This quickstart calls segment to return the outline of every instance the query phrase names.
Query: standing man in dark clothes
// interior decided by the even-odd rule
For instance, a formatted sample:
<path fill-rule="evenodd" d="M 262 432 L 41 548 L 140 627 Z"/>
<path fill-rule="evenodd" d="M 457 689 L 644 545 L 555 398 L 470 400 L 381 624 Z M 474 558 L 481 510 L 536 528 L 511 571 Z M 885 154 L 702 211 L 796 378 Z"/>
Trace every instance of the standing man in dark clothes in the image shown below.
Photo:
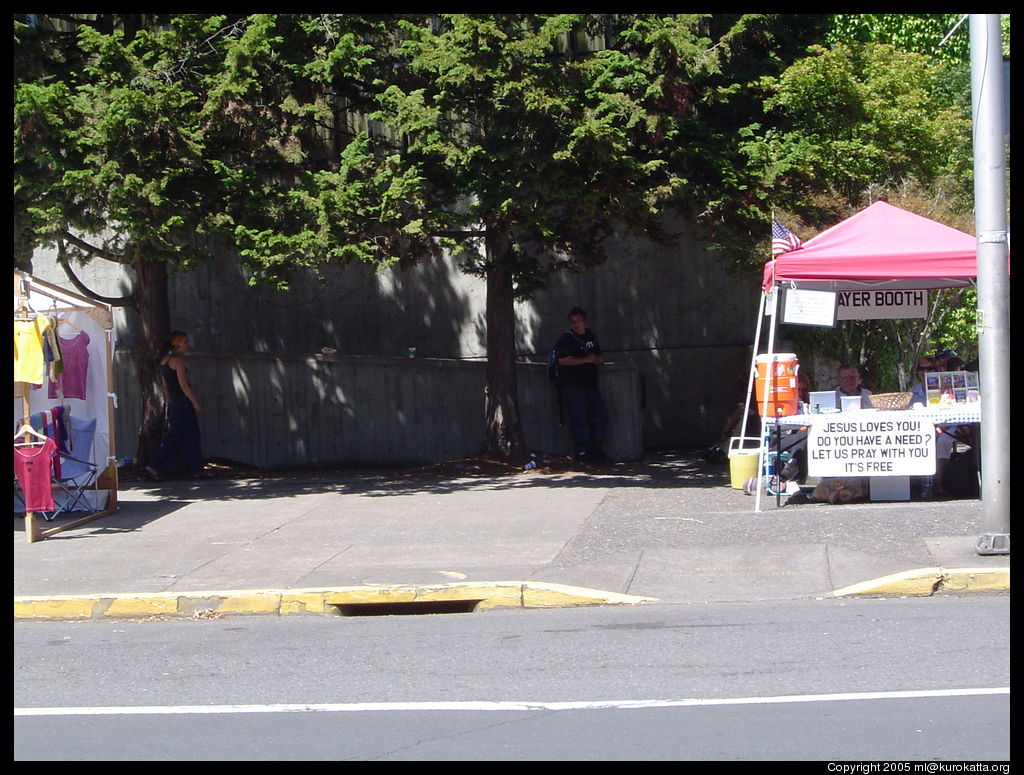
<path fill-rule="evenodd" d="M 586 312 L 577 306 L 568 312 L 569 328 L 556 343 L 556 351 L 559 367 L 559 380 L 563 403 L 568 412 L 576 448 L 576 459 L 589 462 L 599 462 L 607 459 L 602 448 L 608 421 L 607 410 L 598 386 L 598 366 L 602 363 L 601 350 L 595 335 L 586 326 Z"/>

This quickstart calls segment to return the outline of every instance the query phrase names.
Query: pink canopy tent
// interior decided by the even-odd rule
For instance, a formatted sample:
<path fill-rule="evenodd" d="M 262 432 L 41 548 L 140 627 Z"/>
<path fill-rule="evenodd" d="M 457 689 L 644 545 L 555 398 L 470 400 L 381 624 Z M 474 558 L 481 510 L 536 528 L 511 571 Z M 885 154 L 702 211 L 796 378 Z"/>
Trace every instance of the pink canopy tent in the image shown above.
<path fill-rule="evenodd" d="M 786 286 L 809 290 L 906 289 L 952 288 L 973 285 L 977 274 L 977 241 L 975 237 L 937 222 L 879 201 L 805 242 L 802 247 L 784 254 L 766 264 L 763 275 L 761 307 L 748 384 L 747 407 L 751 400 L 760 335 L 760 319 L 767 311 L 767 294 L 777 286 Z M 761 437 L 757 440 L 759 454 L 755 510 L 759 511 L 767 425 L 763 425 Z M 773 314 L 767 353 L 773 353 L 777 316 Z M 740 438 L 740 444 L 750 440 Z"/>
<path fill-rule="evenodd" d="M 767 293 L 776 283 L 792 283 L 802 288 L 831 290 L 875 287 L 920 289 L 964 286 L 972 284 L 976 276 L 976 237 L 880 201 L 805 242 L 801 248 L 782 255 L 764 266 L 763 288 Z"/>

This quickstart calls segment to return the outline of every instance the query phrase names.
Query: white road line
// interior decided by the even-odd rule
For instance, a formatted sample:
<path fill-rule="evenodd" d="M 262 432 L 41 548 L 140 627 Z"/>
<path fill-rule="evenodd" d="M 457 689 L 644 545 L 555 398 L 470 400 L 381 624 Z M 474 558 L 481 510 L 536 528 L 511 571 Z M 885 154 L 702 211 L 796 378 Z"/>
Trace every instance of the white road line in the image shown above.
<path fill-rule="evenodd" d="M 878 692 L 867 692 L 734 698 L 700 698 L 669 700 L 619 700 L 564 702 L 516 702 L 484 701 L 304 704 L 154 706 L 15 708 L 14 716 L 163 715 L 206 714 L 238 714 L 308 712 L 471 711 L 549 711 L 572 710 L 669 708 L 712 706 L 807 703 L 812 702 L 863 701 L 895 699 L 911 699 L 999 695 L 1009 695 L 1010 687 Z"/>

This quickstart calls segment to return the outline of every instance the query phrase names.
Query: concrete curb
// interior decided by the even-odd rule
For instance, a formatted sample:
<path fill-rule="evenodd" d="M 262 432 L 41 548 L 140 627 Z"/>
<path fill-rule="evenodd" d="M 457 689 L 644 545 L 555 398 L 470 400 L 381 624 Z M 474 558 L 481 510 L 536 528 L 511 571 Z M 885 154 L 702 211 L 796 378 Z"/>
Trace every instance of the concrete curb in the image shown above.
<path fill-rule="evenodd" d="M 656 598 L 634 596 L 564 585 L 535 582 L 506 581 L 502 582 L 460 583 L 426 586 L 403 585 L 391 586 L 357 586 L 328 589 L 250 590 L 101 594 L 53 596 L 21 596 L 14 599 L 15 620 L 141 618 L 157 616 L 197 618 L 219 614 L 254 615 L 339 614 L 344 606 L 369 606 L 404 605 L 410 608 L 418 604 L 466 603 L 466 610 L 486 610 L 499 607 L 548 608 L 605 605 L 633 605 L 656 601 Z"/>
<path fill-rule="evenodd" d="M 1010 591 L 1010 568 L 969 568 L 947 569 L 932 566 L 889 575 L 852 585 L 833 591 L 832 597 L 861 596 L 930 596 L 940 592 L 987 592 Z"/>

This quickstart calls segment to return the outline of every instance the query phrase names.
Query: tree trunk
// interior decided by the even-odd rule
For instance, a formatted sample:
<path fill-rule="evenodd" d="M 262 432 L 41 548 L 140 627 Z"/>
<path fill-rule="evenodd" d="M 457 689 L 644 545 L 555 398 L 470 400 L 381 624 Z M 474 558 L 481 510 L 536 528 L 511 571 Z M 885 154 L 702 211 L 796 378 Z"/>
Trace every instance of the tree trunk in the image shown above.
<path fill-rule="evenodd" d="M 488 229 L 486 240 L 487 244 L 488 262 L 486 273 L 487 292 L 486 311 L 487 333 L 487 375 L 485 452 L 505 460 L 519 460 L 525 456 L 526 448 L 519 411 L 516 369 L 515 320 L 513 277 L 510 269 L 511 245 L 508 235 L 502 230 Z"/>
<path fill-rule="evenodd" d="M 140 323 L 140 344 L 135 353 L 135 362 L 140 390 L 141 418 L 137 441 L 136 459 L 140 465 L 146 465 L 159 446 L 164 429 L 165 415 L 165 399 L 157 358 L 158 350 L 168 337 L 170 324 L 167 269 L 165 262 L 136 259 L 131 265 L 135 273 L 135 280 L 132 298 Z"/>

